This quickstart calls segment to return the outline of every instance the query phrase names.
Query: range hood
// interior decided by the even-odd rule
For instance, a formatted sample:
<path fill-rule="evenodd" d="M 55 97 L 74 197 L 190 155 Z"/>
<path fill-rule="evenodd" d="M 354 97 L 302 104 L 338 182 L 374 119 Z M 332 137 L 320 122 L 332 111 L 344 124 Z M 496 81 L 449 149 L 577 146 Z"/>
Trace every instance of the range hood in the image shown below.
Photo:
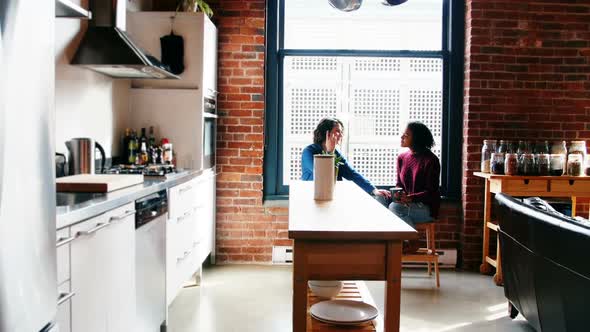
<path fill-rule="evenodd" d="M 93 15 L 93 19 L 89 21 L 88 29 L 71 63 L 73 65 L 82 66 L 86 68 L 115 78 L 138 79 L 144 78 L 149 79 L 181 79 L 176 75 L 171 73 L 168 68 L 155 58 L 137 46 L 125 32 L 125 19 L 126 11 L 125 0 L 90 0 L 89 8 Z"/>

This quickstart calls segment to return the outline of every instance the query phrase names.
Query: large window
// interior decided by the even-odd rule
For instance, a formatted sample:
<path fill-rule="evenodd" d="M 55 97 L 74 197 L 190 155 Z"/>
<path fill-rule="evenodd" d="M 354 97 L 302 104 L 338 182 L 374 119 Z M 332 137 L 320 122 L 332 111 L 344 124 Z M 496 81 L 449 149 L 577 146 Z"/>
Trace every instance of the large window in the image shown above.
<path fill-rule="evenodd" d="M 399 143 L 402 132 L 409 121 L 421 121 L 428 125 L 435 137 L 436 145 L 433 151 L 441 160 L 443 171 L 441 178 L 443 193 L 452 193 L 453 171 L 449 160 L 455 154 L 456 168 L 460 168 L 457 151 L 450 148 L 453 139 L 459 143 L 461 135 L 454 132 L 451 104 L 449 28 L 449 2 L 445 0 L 411 0 L 399 6 L 384 6 L 381 0 L 365 0 L 359 10 L 352 12 L 341 12 L 331 7 L 327 0 L 269 0 L 267 44 L 267 111 L 264 191 L 266 197 L 287 194 L 289 182 L 301 178 L 301 150 L 312 142 L 312 133 L 319 120 L 327 116 L 337 117 L 345 123 L 345 136 L 339 149 L 356 169 L 375 185 L 386 187 L 394 185 L 396 176 L 395 161 L 400 151 Z"/>

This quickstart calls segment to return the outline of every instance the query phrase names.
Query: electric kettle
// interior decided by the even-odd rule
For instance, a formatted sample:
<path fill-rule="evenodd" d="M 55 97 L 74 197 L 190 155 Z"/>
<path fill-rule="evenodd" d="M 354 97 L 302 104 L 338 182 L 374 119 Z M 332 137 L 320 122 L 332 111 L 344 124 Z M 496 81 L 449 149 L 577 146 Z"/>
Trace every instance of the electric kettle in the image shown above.
<path fill-rule="evenodd" d="M 106 156 L 103 147 L 97 142 L 90 138 L 74 138 L 65 142 L 69 152 L 68 162 L 69 166 L 69 175 L 84 174 L 95 174 L 95 150 L 98 149 L 101 155 L 101 168 L 99 173 L 103 173 L 105 169 Z"/>

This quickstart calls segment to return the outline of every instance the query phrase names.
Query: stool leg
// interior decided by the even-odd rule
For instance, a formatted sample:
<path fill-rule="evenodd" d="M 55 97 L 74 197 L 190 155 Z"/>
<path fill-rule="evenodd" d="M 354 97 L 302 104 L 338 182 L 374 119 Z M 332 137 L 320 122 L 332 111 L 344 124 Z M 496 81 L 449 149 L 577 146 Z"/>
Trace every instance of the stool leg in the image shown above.
<path fill-rule="evenodd" d="M 425 231 L 426 239 L 426 244 L 427 242 L 426 248 L 427 250 L 426 254 L 429 255 L 429 251 L 431 247 L 432 243 L 431 244 L 430 230 L 430 226 L 427 226 Z M 427 263 L 427 272 L 430 277 L 432 274 L 432 268 L 430 260 L 428 260 Z"/>

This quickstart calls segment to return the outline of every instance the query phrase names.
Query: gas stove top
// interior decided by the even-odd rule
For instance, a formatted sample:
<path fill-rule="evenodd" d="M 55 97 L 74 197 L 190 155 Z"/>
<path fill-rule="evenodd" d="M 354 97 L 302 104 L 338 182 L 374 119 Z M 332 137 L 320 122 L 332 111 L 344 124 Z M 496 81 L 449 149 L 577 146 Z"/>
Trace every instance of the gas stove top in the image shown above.
<path fill-rule="evenodd" d="M 160 164 L 138 165 L 130 165 L 120 164 L 112 167 L 109 171 L 110 174 L 142 174 L 145 176 L 165 176 L 168 174 L 177 172 L 174 165 L 168 164 Z"/>

